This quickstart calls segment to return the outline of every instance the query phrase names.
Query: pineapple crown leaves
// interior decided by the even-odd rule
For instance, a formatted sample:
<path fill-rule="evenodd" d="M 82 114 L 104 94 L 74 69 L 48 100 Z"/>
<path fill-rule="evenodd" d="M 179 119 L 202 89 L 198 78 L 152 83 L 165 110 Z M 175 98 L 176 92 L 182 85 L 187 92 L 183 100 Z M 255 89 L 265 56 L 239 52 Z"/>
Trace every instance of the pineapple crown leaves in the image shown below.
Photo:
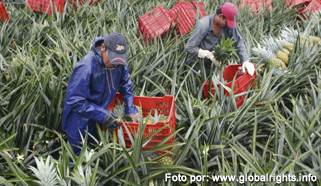
<path fill-rule="evenodd" d="M 268 59 L 270 59 L 272 57 L 276 57 L 276 55 L 270 50 L 264 47 L 259 44 L 258 45 L 257 47 L 252 49 L 254 55 L 255 55 L 264 59 L 264 61 L 268 61 Z"/>
<path fill-rule="evenodd" d="M 155 112 L 153 117 L 149 112 L 148 117 L 149 117 L 153 120 L 153 124 L 156 124 L 159 120 L 160 122 L 160 119 L 165 115 L 161 114 L 158 114 L 157 108 L 156 110 L 155 108 Z"/>
<path fill-rule="evenodd" d="M 225 62 L 229 59 L 232 54 L 233 56 L 233 51 L 235 54 L 235 47 L 234 45 L 235 41 L 231 38 L 225 37 L 225 35 L 224 34 L 219 44 L 215 46 L 213 53 L 216 60 L 224 63 Z"/>
<path fill-rule="evenodd" d="M 38 184 L 42 186 L 46 186 L 50 185 L 51 186 L 56 185 L 58 184 L 57 180 L 57 176 L 56 171 L 54 166 L 54 162 L 50 162 L 50 156 L 48 156 L 45 163 L 42 157 L 41 156 L 39 160 L 36 156 L 35 159 L 37 167 L 37 168 L 30 166 L 29 168 L 34 174 L 34 176 L 38 178 L 38 181 L 34 181 Z"/>
<path fill-rule="evenodd" d="M 299 32 L 296 30 L 292 28 L 284 27 L 286 28 L 282 30 L 281 33 L 281 37 L 288 42 L 293 43 L 295 43 L 299 35 Z"/>
<path fill-rule="evenodd" d="M 263 41 L 262 42 L 265 47 L 266 48 L 267 48 L 273 52 L 275 53 L 277 51 L 282 48 L 282 47 L 278 44 L 277 39 L 273 38 L 274 37 L 270 36 L 267 38 L 263 39 Z"/>
<path fill-rule="evenodd" d="M 117 99 L 117 104 L 114 106 L 113 111 L 114 113 L 118 115 L 119 118 L 123 118 L 125 114 L 125 105 L 124 101 L 123 103 L 119 101 L 121 100 Z"/>

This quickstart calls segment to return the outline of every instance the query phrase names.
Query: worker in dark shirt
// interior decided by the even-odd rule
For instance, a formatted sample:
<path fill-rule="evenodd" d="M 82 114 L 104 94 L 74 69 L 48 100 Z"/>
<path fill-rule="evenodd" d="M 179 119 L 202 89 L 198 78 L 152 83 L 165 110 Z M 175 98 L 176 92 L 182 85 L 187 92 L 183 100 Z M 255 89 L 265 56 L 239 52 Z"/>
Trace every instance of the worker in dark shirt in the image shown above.
<path fill-rule="evenodd" d="M 185 49 L 189 55 L 189 57 L 187 61 L 187 65 L 192 66 L 196 63 L 193 70 L 200 71 L 200 62 L 204 62 L 205 67 L 207 76 L 209 75 L 211 68 L 212 63 L 216 63 L 215 58 L 213 54 L 214 47 L 220 42 L 224 33 L 226 37 L 233 38 L 236 51 L 242 63 L 242 67 L 244 74 L 246 69 L 252 77 L 253 73 L 254 75 L 255 68 L 253 64 L 249 61 L 249 57 L 245 47 L 243 39 L 236 28 L 236 23 L 237 9 L 234 4 L 226 2 L 222 6 L 217 9 L 216 14 L 204 17 L 198 21 L 191 36 L 186 44 Z"/>

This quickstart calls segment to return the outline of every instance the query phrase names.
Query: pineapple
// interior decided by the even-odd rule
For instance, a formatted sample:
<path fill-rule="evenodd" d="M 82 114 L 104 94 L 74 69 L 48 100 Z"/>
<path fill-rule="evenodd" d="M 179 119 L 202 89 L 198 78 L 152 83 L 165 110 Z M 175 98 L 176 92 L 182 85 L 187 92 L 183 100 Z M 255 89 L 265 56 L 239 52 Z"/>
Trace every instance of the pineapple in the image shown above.
<path fill-rule="evenodd" d="M 286 66 L 284 62 L 280 59 L 278 58 L 272 57 L 268 59 L 268 62 L 273 65 L 273 66 L 278 67 L 283 69 L 287 67 Z"/>
<path fill-rule="evenodd" d="M 285 64 L 288 64 L 288 55 L 281 50 L 278 50 L 276 53 L 277 58 L 282 60 Z"/>
<path fill-rule="evenodd" d="M 290 52 L 293 50 L 294 46 L 294 44 L 289 42 L 290 43 L 285 44 L 284 47 L 286 49 Z"/>
<path fill-rule="evenodd" d="M 290 53 L 291 52 L 287 49 L 285 48 L 284 47 L 281 51 L 286 54 L 289 55 Z"/>
<path fill-rule="evenodd" d="M 255 54 L 260 57 L 261 57 L 266 61 L 270 63 L 270 64 L 279 68 L 283 68 L 282 69 L 286 68 L 286 67 L 285 63 L 281 60 L 277 58 L 276 57 L 276 56 L 271 50 L 261 47 L 261 45 L 258 45 L 258 47 L 253 49 L 254 54 Z"/>
<path fill-rule="evenodd" d="M 269 38 L 263 40 L 263 44 L 264 44 L 266 48 L 268 48 L 274 53 L 275 53 L 277 58 L 281 60 L 286 64 L 288 63 L 288 56 L 287 54 L 283 52 L 283 46 L 288 42 L 282 39 L 274 39 L 274 38 L 270 36 Z M 280 62 L 274 63 L 278 60 L 272 59 L 273 64 L 279 67 L 283 68 L 284 66 L 279 63 Z"/>
<path fill-rule="evenodd" d="M 143 123 L 146 123 L 146 119 L 147 120 L 147 124 L 156 124 L 158 122 L 164 122 L 168 121 L 169 118 L 167 118 L 169 117 L 162 114 L 158 114 L 157 108 L 156 110 L 155 108 L 155 113 L 153 117 L 150 113 L 147 117 L 144 117 L 143 119 Z"/>
<path fill-rule="evenodd" d="M 165 156 L 163 157 L 157 161 L 158 164 L 163 165 L 173 165 L 173 159 L 169 156 Z"/>
<path fill-rule="evenodd" d="M 147 119 L 147 124 L 153 124 L 153 119 L 152 119 L 149 117 L 145 116 L 143 119 L 143 123 L 145 124 Z"/>
<path fill-rule="evenodd" d="M 142 107 L 135 105 L 135 106 L 139 112 L 139 116 L 140 114 L 142 116 L 143 115 L 142 108 Z"/>
<path fill-rule="evenodd" d="M 125 103 L 121 103 L 118 99 L 118 103 L 114 106 L 113 111 L 114 113 L 118 115 L 118 118 L 115 120 L 120 121 L 121 121 L 121 118 L 124 118 L 125 114 Z"/>
<path fill-rule="evenodd" d="M 312 45 L 315 45 L 321 42 L 321 38 L 319 37 L 313 36 L 309 36 L 310 41 L 314 44 Z"/>
<path fill-rule="evenodd" d="M 235 53 L 234 40 L 231 38 L 226 38 L 224 34 L 219 44 L 215 46 L 213 53 L 214 57 L 215 55 L 216 65 L 221 64 L 227 63 L 229 59 L 233 58 L 233 54 Z"/>

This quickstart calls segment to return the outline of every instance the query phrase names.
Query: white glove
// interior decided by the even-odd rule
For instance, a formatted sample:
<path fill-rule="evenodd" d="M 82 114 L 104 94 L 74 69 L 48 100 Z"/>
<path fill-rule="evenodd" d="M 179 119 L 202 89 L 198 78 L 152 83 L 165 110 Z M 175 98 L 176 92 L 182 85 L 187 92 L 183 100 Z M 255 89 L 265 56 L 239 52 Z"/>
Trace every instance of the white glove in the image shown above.
<path fill-rule="evenodd" d="M 198 53 L 198 57 L 201 58 L 207 58 L 211 60 L 213 63 L 215 61 L 213 53 L 208 50 L 199 49 Z"/>
<path fill-rule="evenodd" d="M 245 68 L 251 76 L 253 76 L 255 69 L 254 64 L 248 61 L 246 61 L 242 63 L 242 70 L 244 74 L 245 72 Z"/>

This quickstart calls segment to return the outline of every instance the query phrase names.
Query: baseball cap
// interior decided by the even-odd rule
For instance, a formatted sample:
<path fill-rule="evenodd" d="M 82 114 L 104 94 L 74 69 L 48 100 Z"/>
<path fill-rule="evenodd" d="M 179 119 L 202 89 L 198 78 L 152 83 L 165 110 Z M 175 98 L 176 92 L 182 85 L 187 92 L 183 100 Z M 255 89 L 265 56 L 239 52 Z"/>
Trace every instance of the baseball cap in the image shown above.
<path fill-rule="evenodd" d="M 236 17 L 238 13 L 238 11 L 234 4 L 227 2 L 223 4 L 222 5 L 220 8 L 222 13 L 226 18 L 227 24 L 229 28 L 236 28 L 237 24 L 236 26 Z"/>
<path fill-rule="evenodd" d="M 115 65 L 127 65 L 127 57 L 126 53 L 127 49 L 127 42 L 125 38 L 122 34 L 118 33 L 112 33 L 108 35 L 107 36 L 104 41 L 105 46 L 107 47 L 108 55 L 110 62 Z"/>

